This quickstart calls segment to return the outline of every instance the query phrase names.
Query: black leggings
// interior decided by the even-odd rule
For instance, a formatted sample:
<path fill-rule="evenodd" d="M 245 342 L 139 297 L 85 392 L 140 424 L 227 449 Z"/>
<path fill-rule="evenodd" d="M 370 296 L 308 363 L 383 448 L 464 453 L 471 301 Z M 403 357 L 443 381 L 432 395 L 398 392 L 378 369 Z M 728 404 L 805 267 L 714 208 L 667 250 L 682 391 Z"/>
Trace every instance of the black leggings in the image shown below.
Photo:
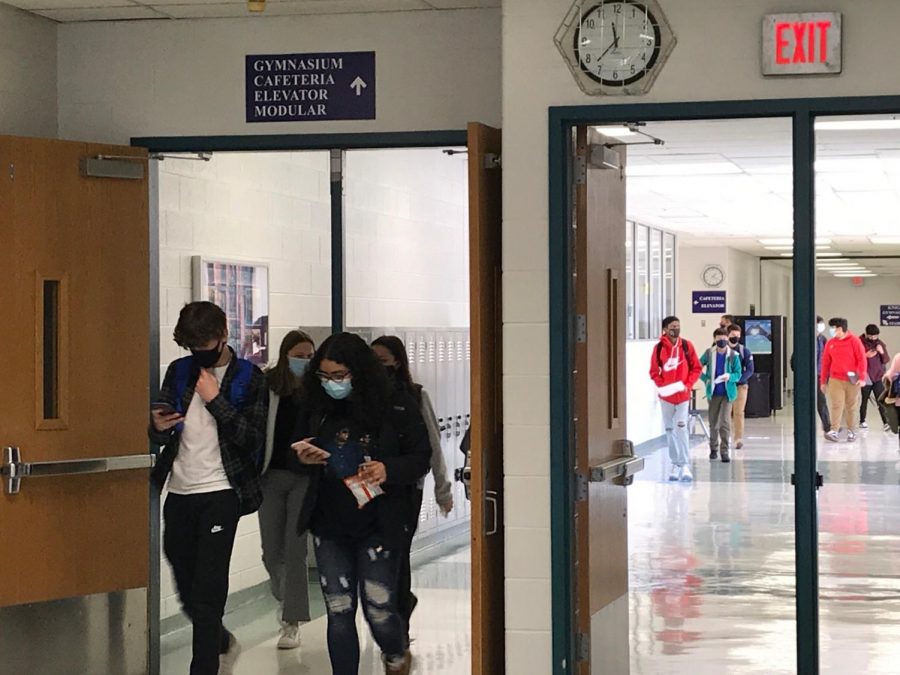
<path fill-rule="evenodd" d="M 870 396 L 874 393 L 879 414 L 881 418 L 882 424 L 886 424 L 886 419 L 883 412 L 877 402 L 884 391 L 884 385 L 880 379 L 871 385 L 865 386 L 862 390 L 860 413 L 860 422 L 866 422 L 867 409 Z"/>

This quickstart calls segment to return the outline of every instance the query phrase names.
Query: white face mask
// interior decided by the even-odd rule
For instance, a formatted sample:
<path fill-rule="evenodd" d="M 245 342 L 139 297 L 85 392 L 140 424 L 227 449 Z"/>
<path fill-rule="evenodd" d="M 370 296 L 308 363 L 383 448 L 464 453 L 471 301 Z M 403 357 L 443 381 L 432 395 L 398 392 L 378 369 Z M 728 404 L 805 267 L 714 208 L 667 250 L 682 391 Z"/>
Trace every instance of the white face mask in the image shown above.
<path fill-rule="evenodd" d="M 817 329 L 819 333 L 823 333 L 825 331 L 826 327 L 825 323 L 823 322 L 822 322 L 817 324 Z"/>

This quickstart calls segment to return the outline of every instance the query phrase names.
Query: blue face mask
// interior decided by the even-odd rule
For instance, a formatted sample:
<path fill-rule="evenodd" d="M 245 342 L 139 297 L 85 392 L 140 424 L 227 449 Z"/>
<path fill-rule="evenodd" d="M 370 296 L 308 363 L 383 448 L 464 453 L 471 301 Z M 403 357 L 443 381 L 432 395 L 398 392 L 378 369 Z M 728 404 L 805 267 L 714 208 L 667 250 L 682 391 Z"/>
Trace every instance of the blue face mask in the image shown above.
<path fill-rule="evenodd" d="M 337 400 L 342 400 L 347 398 L 352 392 L 352 380 L 348 379 L 341 382 L 335 382 L 331 380 L 327 380 L 322 385 L 328 395 Z"/>
<path fill-rule="evenodd" d="M 308 367 L 310 361 L 311 360 L 297 357 L 288 357 L 290 370 L 298 378 L 304 375 Z"/>
<path fill-rule="evenodd" d="M 836 335 L 836 328 L 834 327 L 830 327 L 828 332 L 831 337 L 835 337 Z"/>

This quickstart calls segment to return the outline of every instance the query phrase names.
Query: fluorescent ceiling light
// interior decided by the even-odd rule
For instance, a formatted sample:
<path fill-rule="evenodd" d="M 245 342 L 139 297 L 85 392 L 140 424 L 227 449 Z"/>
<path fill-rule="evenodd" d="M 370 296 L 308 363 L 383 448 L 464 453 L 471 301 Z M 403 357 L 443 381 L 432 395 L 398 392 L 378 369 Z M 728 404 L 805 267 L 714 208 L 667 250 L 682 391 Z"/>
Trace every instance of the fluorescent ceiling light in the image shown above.
<path fill-rule="evenodd" d="M 793 246 L 793 239 L 790 237 L 783 237 L 779 238 L 764 238 L 758 240 L 761 245 L 766 246 Z M 832 242 L 830 238 L 821 237 L 817 237 L 815 241 L 816 245 L 825 246 L 830 245 Z"/>
<path fill-rule="evenodd" d="M 696 163 L 668 164 L 661 164 L 634 166 L 627 167 L 626 172 L 629 177 L 666 177 L 675 176 L 685 178 L 700 176 L 712 176 L 730 174 L 739 174 L 744 172 L 732 162 L 698 162 Z"/>
<path fill-rule="evenodd" d="M 815 123 L 815 131 L 855 131 L 878 130 L 900 130 L 900 120 L 892 118 L 875 120 L 869 119 L 854 119 L 836 120 L 818 119 Z"/>
<path fill-rule="evenodd" d="M 870 236 L 868 238 L 871 243 L 877 245 L 900 245 L 900 236 Z"/>
<path fill-rule="evenodd" d="M 638 135 L 623 125 L 616 125 L 614 126 L 602 126 L 594 127 L 594 130 L 599 133 L 608 136 L 612 136 L 618 138 L 632 137 Z"/>
<path fill-rule="evenodd" d="M 843 255 L 839 252 L 817 252 L 816 257 L 819 258 L 833 258 L 842 260 L 846 260 L 846 258 L 839 258 Z"/>
<path fill-rule="evenodd" d="M 793 257 L 793 253 L 781 253 L 780 256 L 783 257 L 791 258 Z"/>
<path fill-rule="evenodd" d="M 835 273 L 833 276 L 841 278 L 868 277 L 875 277 L 879 276 L 875 273 L 866 271 L 868 272 L 852 273 L 847 273 L 843 272 L 839 273 Z"/>
<path fill-rule="evenodd" d="M 765 246 L 764 248 L 767 250 L 775 250 L 779 251 L 788 250 L 793 250 L 793 246 Z"/>

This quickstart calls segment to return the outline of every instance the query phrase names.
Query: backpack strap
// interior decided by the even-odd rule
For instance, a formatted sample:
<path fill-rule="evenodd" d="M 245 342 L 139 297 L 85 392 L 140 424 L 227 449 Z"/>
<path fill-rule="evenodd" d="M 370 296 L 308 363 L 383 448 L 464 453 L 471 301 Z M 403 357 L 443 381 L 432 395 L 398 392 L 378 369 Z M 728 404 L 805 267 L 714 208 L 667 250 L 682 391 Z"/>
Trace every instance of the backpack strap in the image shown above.
<path fill-rule="evenodd" d="M 660 370 L 662 369 L 661 352 L 662 346 L 662 342 L 658 342 L 656 346 L 655 354 L 657 363 Z"/>
<path fill-rule="evenodd" d="M 244 403 L 249 385 L 252 378 L 254 366 L 250 361 L 243 359 L 237 359 L 235 373 L 230 385 L 228 396 L 229 402 L 236 408 L 241 408 Z"/>
<path fill-rule="evenodd" d="M 174 404 L 177 411 L 183 415 L 187 412 L 184 406 L 184 400 L 188 385 L 193 369 L 193 358 L 190 356 L 178 359 L 175 363 L 175 376 L 174 389 L 175 399 Z"/>

